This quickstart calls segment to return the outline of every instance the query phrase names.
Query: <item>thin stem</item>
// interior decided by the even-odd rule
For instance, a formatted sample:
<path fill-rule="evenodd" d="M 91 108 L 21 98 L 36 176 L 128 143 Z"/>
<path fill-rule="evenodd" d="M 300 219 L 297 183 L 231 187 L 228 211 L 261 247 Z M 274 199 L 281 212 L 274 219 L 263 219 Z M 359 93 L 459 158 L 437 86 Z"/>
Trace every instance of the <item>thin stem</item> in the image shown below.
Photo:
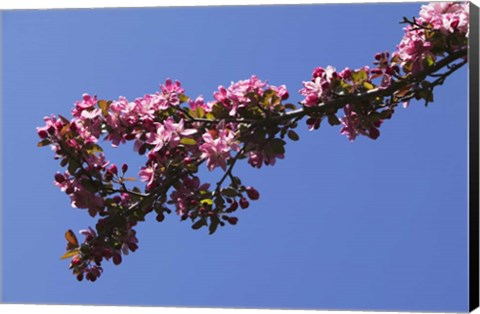
<path fill-rule="evenodd" d="M 109 188 L 103 188 L 104 191 L 114 193 L 126 193 L 134 196 L 143 197 L 147 197 L 151 194 L 145 194 L 139 193 L 126 189 L 121 190 L 117 189 Z"/>
<path fill-rule="evenodd" d="M 233 178 L 232 171 L 234 166 L 238 159 L 242 156 L 245 151 L 246 144 L 245 144 L 240 151 L 236 154 L 231 163 L 222 177 L 217 183 L 216 186 L 214 193 L 214 195 L 220 190 L 221 186 L 227 177 Z"/>

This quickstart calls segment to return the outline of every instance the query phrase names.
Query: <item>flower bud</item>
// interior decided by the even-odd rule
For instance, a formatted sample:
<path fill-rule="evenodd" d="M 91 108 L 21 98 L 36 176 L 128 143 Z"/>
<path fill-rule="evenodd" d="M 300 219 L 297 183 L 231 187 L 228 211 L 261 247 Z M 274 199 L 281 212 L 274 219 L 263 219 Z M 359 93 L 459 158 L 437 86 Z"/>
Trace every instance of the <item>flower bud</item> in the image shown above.
<path fill-rule="evenodd" d="M 376 139 L 380 136 L 380 133 L 378 129 L 374 127 L 373 127 L 369 129 L 369 136 L 370 138 L 375 140 Z"/>
<path fill-rule="evenodd" d="M 43 139 L 46 139 L 44 138 L 48 137 L 48 135 L 47 131 L 43 130 L 39 130 L 38 133 L 39 137 Z"/>
<path fill-rule="evenodd" d="M 162 222 L 163 221 L 165 217 L 163 213 L 159 213 L 156 217 L 156 219 L 158 222 Z"/>
<path fill-rule="evenodd" d="M 56 173 L 55 176 L 55 181 L 59 183 L 63 183 L 65 180 L 65 179 L 64 175 L 60 174 L 61 173 Z"/>
<path fill-rule="evenodd" d="M 252 187 L 247 187 L 246 190 L 248 197 L 252 200 L 258 200 L 260 195 L 258 191 Z"/>
<path fill-rule="evenodd" d="M 236 217 L 230 217 L 229 216 L 228 221 L 231 225 L 236 225 L 238 221 L 238 218 Z"/>
<path fill-rule="evenodd" d="M 74 193 L 74 188 L 73 186 L 69 186 L 69 188 L 68 186 L 65 192 L 68 194 L 70 194 Z"/>
<path fill-rule="evenodd" d="M 114 164 L 112 164 L 108 170 L 108 172 L 109 172 L 115 175 L 118 174 L 118 170 L 116 165 Z"/>
<path fill-rule="evenodd" d="M 106 172 L 104 176 L 105 181 L 109 182 L 110 181 L 113 179 L 113 174 L 110 172 Z"/>
<path fill-rule="evenodd" d="M 73 121 L 70 125 L 69 129 L 74 132 L 77 131 L 78 128 L 76 123 L 74 122 Z"/>
<path fill-rule="evenodd" d="M 82 281 L 84 276 L 83 277 L 83 273 L 79 273 L 76 277 L 76 278 L 78 281 Z"/>
<path fill-rule="evenodd" d="M 239 202 L 241 208 L 244 209 L 248 208 L 249 206 L 249 201 L 244 197 L 242 197 Z"/>
<path fill-rule="evenodd" d="M 116 253 L 113 256 L 113 263 L 116 265 L 118 265 L 122 262 L 122 258 L 120 254 Z"/>
<path fill-rule="evenodd" d="M 134 243 L 129 243 L 128 246 L 130 251 L 134 252 L 138 249 L 138 245 Z"/>
<path fill-rule="evenodd" d="M 129 134 L 131 133 L 127 134 L 126 133 L 125 138 L 127 140 L 131 140 L 135 139 L 135 134 Z"/>
<path fill-rule="evenodd" d="M 238 204 L 235 200 L 227 209 L 226 211 L 228 212 L 232 212 L 236 210 L 238 208 Z"/>
<path fill-rule="evenodd" d="M 127 172 L 128 168 L 128 165 L 124 163 L 122 166 L 122 171 L 123 173 Z"/>
<path fill-rule="evenodd" d="M 80 264 L 81 262 L 80 257 L 77 255 L 75 255 L 72 259 L 71 264 L 74 266 L 76 266 Z"/>

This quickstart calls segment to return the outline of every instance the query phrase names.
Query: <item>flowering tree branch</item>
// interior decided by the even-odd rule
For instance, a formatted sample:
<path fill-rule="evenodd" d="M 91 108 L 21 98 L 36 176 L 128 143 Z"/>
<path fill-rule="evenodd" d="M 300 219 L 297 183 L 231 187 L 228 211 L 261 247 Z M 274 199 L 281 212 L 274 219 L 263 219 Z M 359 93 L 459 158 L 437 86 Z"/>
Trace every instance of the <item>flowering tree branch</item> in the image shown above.
<path fill-rule="evenodd" d="M 384 52 L 376 54 L 373 68 L 367 66 L 353 70 L 348 68 L 338 71 L 332 67 L 317 67 L 299 92 L 303 99 L 296 104 L 286 102 L 290 95 L 285 85 L 272 86 L 254 76 L 226 87 L 220 86 L 213 96 L 214 100 L 207 102 L 201 97 L 189 98 L 178 81 L 167 80 L 157 92 L 130 101 L 123 97 L 109 101 L 85 94 L 73 107 L 71 120 L 61 116 L 45 117 L 45 126 L 37 128 L 40 139 L 39 146 L 51 146 L 65 171 L 56 173 L 54 184 L 69 196 L 73 207 L 87 210 L 89 215 L 98 218 L 96 225 L 80 232 L 85 238 L 81 244 L 72 230 L 66 231 L 67 247 L 63 258 L 71 258 L 70 268 L 78 280 L 95 281 L 103 272 L 102 261 L 111 259 L 116 266 L 122 262 L 122 257 L 138 249 L 138 241 L 134 227 L 153 211 L 159 223 L 174 210 L 184 220 L 190 220 L 194 230 L 207 226 L 210 234 L 215 233 L 219 226 L 234 225 L 239 221 L 234 212 L 250 207 L 250 201 L 259 199 L 259 192 L 253 187 L 244 185 L 239 177 L 233 174 L 235 165 L 244 158 L 253 167 L 271 166 L 285 157 L 286 140 L 298 141 L 300 136 L 294 130 L 304 117 L 309 130 L 317 130 L 324 119 L 331 125 L 341 125 L 340 133 L 352 141 L 363 135 L 376 140 L 380 135 L 379 127 L 393 115 L 399 103 L 406 107 L 412 99 L 424 100 L 426 105 L 433 101 L 433 90 L 467 62 L 468 30 L 468 3 L 435 3 L 422 6 L 419 16 L 411 20 L 404 18 L 405 34 L 394 53 Z M 125 176 L 129 168 L 126 163 L 119 167 L 107 160 L 99 143 L 102 138 L 114 147 L 133 141 L 135 153 L 146 156 L 145 165 L 138 171 L 138 177 L 146 186 L 129 188 L 126 183 L 137 179 Z M 218 168 L 224 171 L 212 188 L 210 183 L 201 182 L 198 172 L 203 164 L 211 171 Z"/>

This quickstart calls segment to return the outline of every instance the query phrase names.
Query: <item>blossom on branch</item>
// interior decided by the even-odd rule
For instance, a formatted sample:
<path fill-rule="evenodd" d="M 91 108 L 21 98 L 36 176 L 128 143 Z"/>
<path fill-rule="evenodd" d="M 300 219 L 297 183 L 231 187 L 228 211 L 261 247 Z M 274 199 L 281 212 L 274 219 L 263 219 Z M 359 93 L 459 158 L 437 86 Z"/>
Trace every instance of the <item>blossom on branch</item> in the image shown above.
<path fill-rule="evenodd" d="M 405 33 L 395 51 L 376 53 L 372 66 L 364 66 L 356 69 L 346 68 L 340 71 L 331 66 L 315 68 L 309 80 L 304 81 L 299 93 L 302 98 L 297 105 L 286 102 L 290 95 L 285 85 L 273 86 L 253 75 L 249 79 L 231 83 L 229 87 L 219 86 L 210 102 L 202 96 L 188 98 L 180 82 L 167 79 L 157 92 L 130 101 L 124 97 L 109 101 L 85 94 L 73 106 L 71 119 L 53 115 L 44 118 L 45 125 L 36 129 L 40 140 L 37 146 L 51 146 L 64 171 L 54 174 L 54 184 L 69 196 L 73 207 L 87 209 L 90 216 L 98 218 L 96 226 L 80 231 L 86 237 L 80 245 L 71 229 L 66 233 L 67 251 L 62 258 L 71 258 L 70 268 L 78 280 L 96 281 L 103 272 L 102 262 L 111 260 L 116 266 L 122 262 L 123 256 L 138 249 L 138 241 L 134 227 L 145 220 L 149 213 L 156 212 L 156 221 L 164 221 L 165 215 L 175 211 L 183 220 L 191 220 L 194 231 L 206 227 L 211 235 L 220 227 L 239 224 L 239 219 L 231 214 L 260 198 L 259 192 L 251 186 L 245 186 L 233 170 L 236 163 L 244 160 L 254 168 L 276 164 L 277 160 L 285 158 L 287 138 L 296 142 L 300 137 L 294 130 L 304 117 L 309 130 L 317 130 L 325 120 L 332 126 L 340 126 L 340 133 L 352 141 L 362 135 L 374 140 L 380 136 L 380 126 L 393 115 L 398 104 L 407 103 L 412 99 L 423 100 L 427 104 L 433 100 L 433 89 L 466 62 L 469 27 L 468 3 L 432 3 L 421 8 L 419 17 L 413 20 L 404 19 Z M 134 186 L 136 178 L 126 176 L 129 166 L 123 163 L 121 171 L 107 159 L 100 144 L 105 140 L 115 147 L 133 140 L 133 150 L 146 157 L 145 164 L 136 172 L 143 187 Z M 218 168 L 224 172 L 216 182 L 201 182 L 199 175 L 202 166 L 211 171 Z"/>

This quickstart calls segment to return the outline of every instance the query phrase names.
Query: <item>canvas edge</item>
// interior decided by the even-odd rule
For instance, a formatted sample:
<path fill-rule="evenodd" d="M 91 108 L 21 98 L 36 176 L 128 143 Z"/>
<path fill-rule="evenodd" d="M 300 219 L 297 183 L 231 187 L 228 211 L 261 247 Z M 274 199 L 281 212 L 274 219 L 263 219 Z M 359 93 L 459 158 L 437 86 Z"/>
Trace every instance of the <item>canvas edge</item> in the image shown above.
<path fill-rule="evenodd" d="M 479 66 L 478 62 L 479 58 L 479 7 L 470 1 L 470 25 L 469 52 L 468 56 L 469 60 L 469 140 L 469 202 L 469 311 L 472 311 L 479 307 L 479 215 L 479 90 Z"/>
<path fill-rule="evenodd" d="M 469 187 L 469 312 L 473 311 L 479 307 L 479 260 L 480 234 L 479 221 L 479 7 L 470 1 L 469 75 Z M 3 197 L 2 193 L 3 189 L 3 162 L 2 158 L 3 154 L 3 129 L 1 121 L 0 123 L 0 279 L 3 277 L 3 231 Z M 3 11 L 0 7 L 0 119 L 3 119 L 3 69 L 2 65 L 3 61 Z M 3 301 L 3 280 L 0 280 L 0 303 Z M 39 306 L 31 305 L 37 309 L 43 306 Z M 340 312 L 353 313 L 349 311 L 337 311 Z M 399 1 L 392 1 L 388 3 L 401 2 Z M 419 0 L 410 2 L 424 2 Z M 211 310 L 223 310 L 221 309 L 208 309 Z M 382 312 L 385 313 L 396 313 L 394 312 Z M 363 1 L 368 3 L 373 1 Z M 88 305 L 82 308 L 88 308 Z M 170 310 L 173 308 L 165 308 Z"/>
<path fill-rule="evenodd" d="M 3 118 L 3 54 L 3 31 L 4 27 L 3 22 L 3 10 L 0 10 L 0 280 L 0 303 L 4 302 L 3 301 L 3 257 L 3 207 L 3 167 L 3 123 L 1 122 Z"/>

